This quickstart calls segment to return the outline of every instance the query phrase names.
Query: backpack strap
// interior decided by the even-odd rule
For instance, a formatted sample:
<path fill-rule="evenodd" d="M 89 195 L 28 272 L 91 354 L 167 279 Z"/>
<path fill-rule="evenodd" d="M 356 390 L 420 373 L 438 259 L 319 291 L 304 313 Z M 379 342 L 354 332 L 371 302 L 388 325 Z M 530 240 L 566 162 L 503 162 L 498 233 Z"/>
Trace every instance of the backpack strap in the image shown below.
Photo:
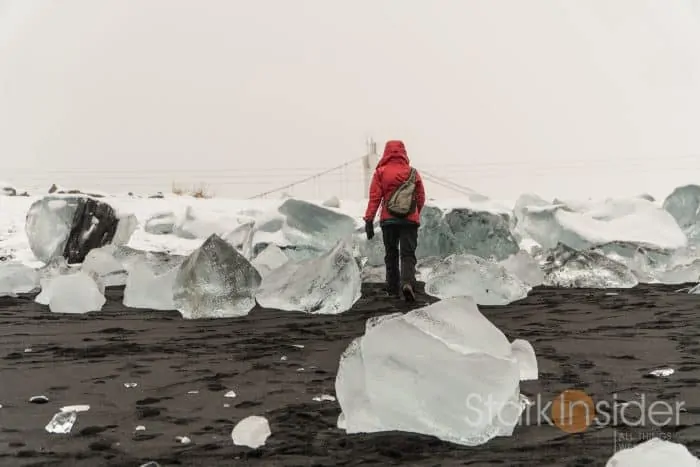
<path fill-rule="evenodd" d="M 411 168 L 408 180 L 409 181 L 412 183 L 415 183 L 416 174 L 416 170 L 412 167 Z"/>

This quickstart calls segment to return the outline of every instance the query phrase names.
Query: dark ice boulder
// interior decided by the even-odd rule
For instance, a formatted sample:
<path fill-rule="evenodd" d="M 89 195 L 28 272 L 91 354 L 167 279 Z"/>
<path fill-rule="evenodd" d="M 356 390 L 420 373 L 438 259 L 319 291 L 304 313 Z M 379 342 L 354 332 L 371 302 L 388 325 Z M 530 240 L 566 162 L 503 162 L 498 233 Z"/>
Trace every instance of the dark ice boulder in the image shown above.
<path fill-rule="evenodd" d="M 180 265 L 173 287 L 173 301 L 178 311 L 187 319 L 234 317 L 248 314 L 255 305 L 255 293 L 261 282 L 261 276 L 254 266 L 231 245 L 216 234 L 212 235 Z"/>
<path fill-rule="evenodd" d="M 120 219 L 113 207 L 105 202 L 84 196 L 47 196 L 33 203 L 27 214 L 25 228 L 30 248 L 38 260 L 48 263 L 52 258 L 63 256 L 69 264 L 81 263 L 90 250 L 112 243 L 116 240 L 115 236 L 120 230 L 124 233 L 119 235 L 118 243 L 127 243 L 133 221 L 131 217 L 125 218 L 130 225 L 128 229 L 119 229 Z"/>
<path fill-rule="evenodd" d="M 442 209 L 433 205 L 426 205 L 421 213 L 421 223 L 418 233 L 418 243 L 416 254 L 418 259 L 434 257 L 445 258 L 453 254 L 468 254 L 488 259 L 500 260 L 508 258 L 520 250 L 517 239 L 511 232 L 511 217 L 505 213 L 461 207 Z M 355 231 L 355 239 L 362 253 L 367 259 L 367 265 L 371 267 L 383 266 L 385 253 L 379 224 L 375 223 L 375 236 L 370 242 L 366 239 L 363 227 Z"/>
<path fill-rule="evenodd" d="M 558 287 L 593 288 L 632 288 L 638 284 L 638 280 L 632 271 L 623 264 L 606 257 L 603 253 L 594 250 L 578 251 L 560 243 L 557 247 L 549 252 L 543 268 L 545 275 L 544 285 Z"/>
<path fill-rule="evenodd" d="M 518 252 L 520 248 L 516 239 L 512 233 L 510 227 L 511 220 L 509 214 L 477 210 L 465 207 L 452 208 L 444 211 L 438 207 L 426 205 L 421 214 L 421 226 L 418 233 L 418 247 L 416 253 L 419 258 L 435 256 L 444 258 L 452 254 L 468 254 L 484 258 L 491 258 L 497 260 L 502 260 Z"/>

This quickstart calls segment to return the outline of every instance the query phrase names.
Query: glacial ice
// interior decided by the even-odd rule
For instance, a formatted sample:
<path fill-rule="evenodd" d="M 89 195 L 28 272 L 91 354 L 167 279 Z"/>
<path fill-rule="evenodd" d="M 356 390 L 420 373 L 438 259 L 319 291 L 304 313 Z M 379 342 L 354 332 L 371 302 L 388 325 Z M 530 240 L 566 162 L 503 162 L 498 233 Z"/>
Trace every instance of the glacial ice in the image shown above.
<path fill-rule="evenodd" d="M 261 277 L 257 270 L 231 245 L 214 233 L 180 265 L 173 289 L 173 300 L 177 310 L 187 319 L 231 317 L 247 315 L 255 305 L 255 292 L 261 281 Z"/>
<path fill-rule="evenodd" d="M 176 309 L 173 299 L 173 293 L 175 281 L 179 272 L 178 268 L 173 268 L 169 271 L 157 275 L 148 265 L 145 261 L 139 261 L 131 266 L 126 282 L 126 286 L 123 295 L 123 303 L 125 307 L 158 310 L 172 310 Z"/>
<path fill-rule="evenodd" d="M 603 254 L 610 259 L 628 267 L 641 283 L 652 283 L 656 281 L 664 274 L 666 269 L 671 265 L 673 255 L 671 251 L 659 249 L 642 245 L 626 242 L 614 242 L 606 244 L 600 245 L 592 250 Z"/>
<path fill-rule="evenodd" d="M 263 278 L 273 271 L 279 268 L 290 260 L 280 248 L 273 244 L 269 244 L 264 250 L 257 255 L 251 263 L 256 268 Z"/>
<path fill-rule="evenodd" d="M 15 296 L 19 294 L 32 292 L 39 287 L 39 275 L 37 271 L 21 263 L 0 263 L 0 297 L 5 296 Z"/>
<path fill-rule="evenodd" d="M 118 217 L 117 227 L 110 244 L 119 246 L 127 244 L 135 231 L 138 229 L 139 223 L 137 218 L 134 214 L 117 212 L 117 219 Z M 94 249 L 94 246 L 89 247 Z M 100 244 L 96 246 L 103 246 Z"/>
<path fill-rule="evenodd" d="M 526 297 L 531 287 L 507 271 L 503 266 L 473 255 L 451 255 L 436 265 L 429 273 L 424 275 L 426 283 L 425 288 L 426 293 L 441 299 L 462 296 L 472 296 L 478 305 L 504 305 Z"/>
<path fill-rule="evenodd" d="M 308 245 L 324 251 L 333 247 L 336 243 L 352 234 L 356 226 L 356 221 L 351 217 L 322 206 L 302 200 L 290 198 L 286 200 L 279 206 L 278 211 L 285 217 L 285 235 L 292 245 Z"/>
<path fill-rule="evenodd" d="M 232 231 L 225 235 L 223 238 L 241 253 L 245 258 L 249 260 L 253 258 L 253 246 L 252 242 L 254 233 L 255 224 L 252 220 L 251 222 L 245 222 Z"/>
<path fill-rule="evenodd" d="M 342 410 L 339 426 L 343 426 L 348 433 L 367 433 L 396 430 L 431 435 L 445 441 L 471 446 L 482 444 L 496 436 L 506 436 L 511 434 L 523 411 L 519 391 L 521 372 L 533 377 L 532 361 L 537 357 L 517 355 L 506 336 L 480 313 L 473 299 L 469 297 L 455 297 L 404 314 L 400 313 L 368 320 L 365 334 L 352 342 L 341 357 L 335 384 L 336 395 Z M 520 353 L 532 348 L 518 344 Z M 521 362 L 528 362 L 528 367 L 521 369 Z"/>
<path fill-rule="evenodd" d="M 594 250 L 578 251 L 561 244 L 554 249 L 550 251 L 544 266 L 545 278 L 544 285 L 558 287 L 595 288 L 632 288 L 638 284 L 638 279 L 628 267 L 607 257 L 603 254 Z"/>
<path fill-rule="evenodd" d="M 44 197 L 31 205 L 27 214 L 26 223 L 26 232 L 30 247 L 37 259 L 45 263 L 55 257 L 62 256 L 73 225 L 73 218 L 78 208 L 78 198 L 56 198 Z"/>
<path fill-rule="evenodd" d="M 106 302 L 106 300 L 98 284 L 93 277 L 81 271 L 73 274 L 60 275 L 49 282 L 46 293 L 50 310 L 55 313 L 80 314 L 101 310 Z"/>
<path fill-rule="evenodd" d="M 293 261 L 299 261 L 318 257 L 323 255 L 339 241 L 352 235 L 356 227 L 356 220 L 347 215 L 313 203 L 288 197 L 275 211 L 265 213 L 256 219 L 250 241 L 253 258 L 263 250 L 268 244 L 273 244 L 283 249 L 286 255 Z M 231 233 L 226 239 L 232 243 Z M 243 238 L 241 233 L 237 238 Z"/>
<path fill-rule="evenodd" d="M 653 203 L 641 198 L 619 199 L 609 199 L 600 203 L 542 204 L 543 200 L 533 195 L 522 195 L 516 203 L 515 210 L 517 222 L 516 230 L 524 236 L 530 237 L 546 249 L 555 248 L 557 244 L 562 243 L 577 250 L 584 250 L 594 246 L 619 241 L 639 244 L 660 249 L 675 249 L 685 247 L 688 243 L 685 235 L 675 220 L 670 214 Z"/>
<path fill-rule="evenodd" d="M 241 218 L 246 216 L 232 215 L 224 213 L 215 214 L 196 210 L 191 206 L 187 206 L 182 216 L 177 216 L 173 231 L 176 236 L 186 239 L 205 239 L 214 234 L 222 236 L 247 220 Z"/>
<path fill-rule="evenodd" d="M 504 259 L 519 251 L 518 242 L 511 232 L 510 227 L 511 218 L 507 213 L 483 211 L 465 207 L 454 207 L 446 210 L 430 205 L 426 205 L 421 214 L 421 227 L 419 228 L 418 243 L 416 254 L 418 258 L 435 256 L 444 258 L 454 253 L 470 254 L 484 258 Z"/>
<path fill-rule="evenodd" d="M 60 411 L 56 413 L 45 427 L 46 431 L 53 434 L 68 434 L 72 429 L 74 424 L 77 420 L 77 412 L 73 411 L 66 412 Z"/>
<path fill-rule="evenodd" d="M 127 278 L 127 272 L 122 263 L 115 259 L 110 248 L 94 248 L 89 252 L 82 264 L 81 271 L 95 273 L 106 287 L 115 286 L 122 286 L 126 284 Z"/>
<path fill-rule="evenodd" d="M 361 297 L 361 272 L 353 253 L 352 247 L 348 241 L 342 240 L 333 248 L 320 257 L 299 261 L 290 261 L 265 276 L 255 298 L 262 307 L 289 311 L 298 311 L 322 314 L 338 314 L 350 309 Z"/>
<path fill-rule="evenodd" d="M 30 207 L 26 217 L 25 229 L 30 248 L 38 260 L 46 263 L 55 257 L 62 256 L 70 263 L 82 263 L 88 252 L 93 249 L 114 242 L 118 244 L 126 243 L 134 229 L 135 218 L 127 215 L 119 218 L 116 211 L 107 203 L 83 196 L 48 196 L 34 202 Z"/>
<path fill-rule="evenodd" d="M 244 446 L 256 449 L 264 445 L 267 439 L 271 434 L 269 423 L 265 417 L 253 415 L 245 418 L 238 422 L 234 427 L 231 433 L 231 437 L 234 444 L 238 446 Z"/>
<path fill-rule="evenodd" d="M 499 262 L 498 264 L 505 268 L 510 273 L 530 287 L 534 287 L 542 284 L 544 280 L 544 274 L 537 261 L 526 252 L 521 250 L 517 253 Z"/>
<path fill-rule="evenodd" d="M 700 467 L 700 459 L 694 456 L 684 445 L 654 437 L 631 448 L 622 449 L 616 453 L 606 462 L 605 467 L 657 467 L 662 466 L 685 467 Z"/>
<path fill-rule="evenodd" d="M 678 187 L 664 200 L 663 207 L 673 217 L 692 243 L 697 243 L 700 239 L 700 186 L 696 185 L 686 185 Z"/>
<path fill-rule="evenodd" d="M 152 215 L 144 224 L 144 231 L 151 234 L 158 235 L 172 234 L 174 230 L 177 220 L 175 214 L 170 211 L 165 212 L 159 212 Z"/>

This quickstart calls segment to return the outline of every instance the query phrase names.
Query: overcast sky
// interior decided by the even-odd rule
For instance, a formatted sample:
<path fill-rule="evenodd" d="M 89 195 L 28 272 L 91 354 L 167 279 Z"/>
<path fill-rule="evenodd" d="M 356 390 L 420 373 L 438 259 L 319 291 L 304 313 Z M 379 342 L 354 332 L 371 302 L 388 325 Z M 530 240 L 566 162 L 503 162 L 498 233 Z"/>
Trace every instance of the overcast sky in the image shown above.
<path fill-rule="evenodd" d="M 206 183 L 221 196 L 247 197 L 363 155 L 368 135 L 382 143 L 387 139 L 404 139 L 415 167 L 498 198 L 513 199 L 524 191 L 567 198 L 648 193 L 662 198 L 676 185 L 700 181 L 700 0 L 206 0 L 0 0 L 0 177 L 18 185 L 48 187 L 52 181 L 81 188 L 87 186 L 113 191 L 168 189 L 172 183 Z M 306 187 L 322 195 L 362 196 L 358 163 Z M 456 196 L 431 183 L 429 196 Z"/>

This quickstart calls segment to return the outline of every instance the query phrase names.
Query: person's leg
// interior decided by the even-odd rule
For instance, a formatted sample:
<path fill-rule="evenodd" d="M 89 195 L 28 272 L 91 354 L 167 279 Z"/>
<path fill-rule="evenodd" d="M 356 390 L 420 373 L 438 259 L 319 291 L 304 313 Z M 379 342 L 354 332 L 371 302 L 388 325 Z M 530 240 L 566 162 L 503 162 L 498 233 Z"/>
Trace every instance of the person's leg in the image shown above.
<path fill-rule="evenodd" d="M 415 253 L 417 246 L 418 226 L 411 224 L 401 226 L 400 237 L 401 278 L 402 288 L 404 295 L 407 300 L 415 300 L 415 290 L 416 258 Z"/>
<path fill-rule="evenodd" d="M 385 262 L 386 272 L 387 292 L 391 295 L 399 296 L 400 286 L 399 254 L 400 226 L 394 225 L 385 225 L 381 227 L 382 229 L 383 240 L 385 251 Z"/>

